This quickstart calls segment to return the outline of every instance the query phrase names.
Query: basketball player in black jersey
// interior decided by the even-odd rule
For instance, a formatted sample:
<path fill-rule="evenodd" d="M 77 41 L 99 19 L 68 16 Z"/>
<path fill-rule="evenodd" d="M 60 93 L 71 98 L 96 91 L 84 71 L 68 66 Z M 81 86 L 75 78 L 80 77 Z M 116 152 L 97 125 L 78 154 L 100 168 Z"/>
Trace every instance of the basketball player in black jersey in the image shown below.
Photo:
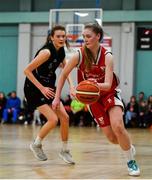
<path fill-rule="evenodd" d="M 63 145 L 62 149 L 59 155 L 65 162 L 71 164 L 75 164 L 69 151 L 67 146 L 68 140 L 69 117 L 66 112 L 62 103 L 60 102 L 58 109 L 52 110 L 51 104 L 54 98 L 55 92 L 55 86 L 56 76 L 55 71 L 61 64 L 63 68 L 66 63 L 64 47 L 65 43 L 68 47 L 68 43 L 66 41 L 66 32 L 64 27 L 60 25 L 56 25 L 48 34 L 47 40 L 43 47 L 37 52 L 34 59 L 29 64 L 24 71 L 26 78 L 24 86 L 24 91 L 27 102 L 30 109 L 38 109 L 40 113 L 41 113 L 46 117 L 47 121 L 42 127 L 33 143 L 30 144 L 30 148 L 37 159 L 43 161 L 48 160 L 42 149 L 42 141 L 46 136 L 56 125 L 59 118 L 61 126 L 61 134 Z M 73 85 L 71 80 L 69 77 L 68 80 L 70 87 L 70 91 L 74 91 Z"/>

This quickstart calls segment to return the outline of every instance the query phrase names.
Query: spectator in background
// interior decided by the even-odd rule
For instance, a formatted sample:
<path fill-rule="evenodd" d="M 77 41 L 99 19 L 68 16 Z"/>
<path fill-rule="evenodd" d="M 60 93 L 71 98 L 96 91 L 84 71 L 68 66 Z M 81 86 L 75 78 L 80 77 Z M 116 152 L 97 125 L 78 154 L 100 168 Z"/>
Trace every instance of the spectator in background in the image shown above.
<path fill-rule="evenodd" d="M 152 124 L 152 96 L 151 94 L 148 98 L 147 103 L 147 109 L 148 109 L 146 117 L 146 121 L 147 127 L 151 126 Z"/>
<path fill-rule="evenodd" d="M 12 116 L 12 122 L 15 123 L 17 122 L 18 116 L 20 112 L 21 105 L 21 101 L 17 96 L 15 91 L 13 91 L 10 93 L 10 97 L 7 99 L 6 106 L 6 107 L 3 112 L 3 119 L 2 123 L 4 123 L 8 121 L 8 114 L 11 114 Z"/>
<path fill-rule="evenodd" d="M 138 104 L 136 100 L 136 96 L 131 96 L 130 101 L 127 105 L 126 108 L 125 120 L 125 124 L 126 126 L 130 125 L 134 120 L 135 122 L 136 117 L 137 118 L 139 110 L 138 108 Z"/>
<path fill-rule="evenodd" d="M 145 102 L 144 100 L 140 102 L 139 107 L 139 119 L 138 117 L 139 121 L 139 127 L 142 127 L 146 128 L 147 126 L 146 118 L 147 114 L 147 109 L 148 111 L 146 100 Z"/>
<path fill-rule="evenodd" d="M 42 125 L 40 115 L 40 113 L 38 109 L 36 109 L 34 110 L 33 119 L 33 123 L 31 124 L 36 125 L 34 124 Z"/>
<path fill-rule="evenodd" d="M 23 101 L 23 110 L 24 120 L 24 124 L 31 124 L 31 123 L 33 120 L 33 116 L 34 110 L 31 110 L 28 105 L 27 102 L 26 98 L 24 96 Z"/>
<path fill-rule="evenodd" d="M 64 106 L 69 105 L 70 105 L 72 100 L 70 95 L 68 94 L 64 100 L 62 101 Z"/>
<path fill-rule="evenodd" d="M 69 116 L 69 125 L 71 126 L 73 122 L 73 111 L 72 113 L 71 106 L 70 107 L 72 100 L 70 95 L 67 95 L 65 99 L 62 99 L 62 103 L 63 103 L 65 109 Z"/>
<path fill-rule="evenodd" d="M 152 96 L 151 94 L 148 98 L 147 102 L 148 110 L 148 111 L 152 113 Z"/>
<path fill-rule="evenodd" d="M 2 118 L 3 111 L 6 105 L 6 100 L 7 100 L 4 93 L 2 92 L 0 92 L 0 122 Z"/>
<path fill-rule="evenodd" d="M 139 91 L 138 98 L 138 102 L 139 106 L 141 102 L 142 103 L 144 100 L 145 102 L 145 94 L 142 90 L 140 93 Z"/>
<path fill-rule="evenodd" d="M 84 104 L 79 101 L 75 99 L 73 99 L 71 103 L 71 109 L 73 113 L 73 125 L 75 126 L 79 126 L 77 125 L 82 126 L 83 126 L 83 117 L 85 108 L 85 104 Z"/>
<path fill-rule="evenodd" d="M 83 122 L 83 126 L 92 126 L 92 125 L 97 127 L 97 125 L 96 121 L 94 121 L 93 117 L 91 115 L 87 106 L 85 105 L 83 113 L 83 117 L 82 122 Z"/>

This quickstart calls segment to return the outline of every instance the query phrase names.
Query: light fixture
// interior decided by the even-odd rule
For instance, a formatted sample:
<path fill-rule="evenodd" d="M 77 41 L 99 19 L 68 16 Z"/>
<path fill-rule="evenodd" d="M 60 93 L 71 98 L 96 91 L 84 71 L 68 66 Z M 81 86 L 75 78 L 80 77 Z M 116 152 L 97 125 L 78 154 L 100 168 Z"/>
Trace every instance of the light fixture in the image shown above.
<path fill-rule="evenodd" d="M 88 16 L 88 13 L 83 13 L 75 12 L 75 15 L 82 17 L 84 17 Z"/>

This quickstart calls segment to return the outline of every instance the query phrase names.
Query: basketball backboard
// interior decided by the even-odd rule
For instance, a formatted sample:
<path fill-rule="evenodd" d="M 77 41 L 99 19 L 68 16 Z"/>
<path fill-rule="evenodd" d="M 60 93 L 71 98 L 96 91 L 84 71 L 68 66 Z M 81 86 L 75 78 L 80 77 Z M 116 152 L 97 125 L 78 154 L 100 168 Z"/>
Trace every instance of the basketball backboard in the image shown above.
<path fill-rule="evenodd" d="M 83 43 L 82 32 L 84 28 L 85 24 L 92 23 L 97 23 L 100 25 L 102 25 L 102 9 L 95 9 L 91 8 L 93 9 L 52 9 L 50 10 L 49 23 L 49 27 L 50 29 L 57 24 L 63 25 L 66 29 L 67 33 L 67 37 L 71 47 L 75 48 L 80 47 L 81 47 L 82 43 Z"/>

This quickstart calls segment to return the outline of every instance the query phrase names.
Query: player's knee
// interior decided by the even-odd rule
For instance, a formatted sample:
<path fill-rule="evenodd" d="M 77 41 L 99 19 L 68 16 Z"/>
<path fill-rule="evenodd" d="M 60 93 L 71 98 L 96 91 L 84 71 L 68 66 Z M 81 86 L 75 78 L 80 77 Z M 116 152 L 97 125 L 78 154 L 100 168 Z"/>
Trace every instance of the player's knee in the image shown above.
<path fill-rule="evenodd" d="M 112 143 L 114 144 L 118 144 L 118 142 L 116 136 L 112 135 L 107 135 L 108 140 Z"/>
<path fill-rule="evenodd" d="M 47 118 L 48 122 L 47 120 L 48 124 L 51 124 L 49 125 L 55 127 L 57 125 L 58 121 L 58 117 L 56 115 L 52 115 L 52 117 L 49 117 Z"/>
<path fill-rule="evenodd" d="M 115 127 L 114 125 L 113 130 L 116 136 L 121 136 L 124 132 L 124 127 L 120 124 L 122 123 L 118 124 L 119 123 L 115 124 Z"/>
<path fill-rule="evenodd" d="M 65 114 L 61 120 L 62 123 L 69 124 L 69 115 L 67 114 Z"/>
<path fill-rule="evenodd" d="M 52 119 L 48 121 L 48 123 L 52 129 L 53 126 L 53 128 L 56 127 L 57 123 L 58 123 L 58 119 Z"/>
<path fill-rule="evenodd" d="M 66 118 L 65 118 L 67 123 L 69 123 L 69 115 L 67 115 Z"/>

